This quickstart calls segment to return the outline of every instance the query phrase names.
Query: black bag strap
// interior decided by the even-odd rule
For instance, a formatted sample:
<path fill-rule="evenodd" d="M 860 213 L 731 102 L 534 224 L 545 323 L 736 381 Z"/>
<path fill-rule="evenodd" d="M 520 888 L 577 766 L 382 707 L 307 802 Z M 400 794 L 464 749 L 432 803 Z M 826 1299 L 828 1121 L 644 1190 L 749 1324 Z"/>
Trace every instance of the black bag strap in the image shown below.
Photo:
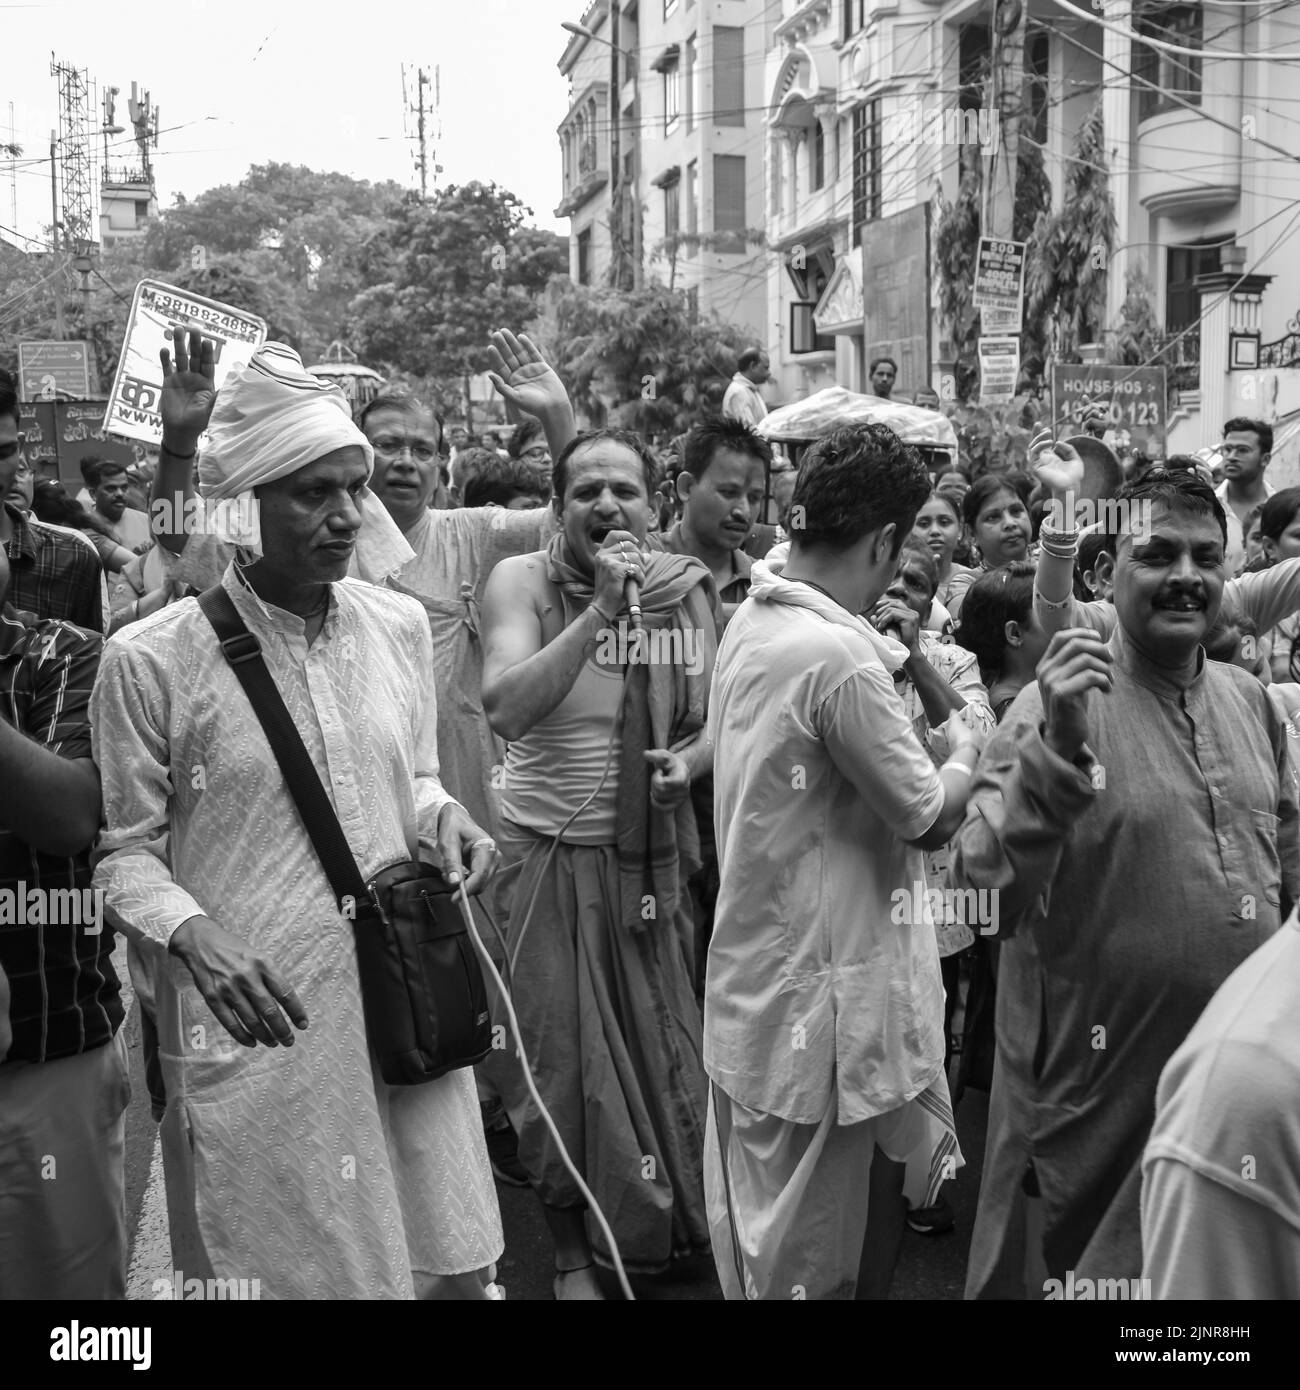
<path fill-rule="evenodd" d="M 354 904 L 353 920 L 375 915 L 375 907 L 324 786 L 262 655 L 259 640 L 249 631 L 230 596 L 220 583 L 199 595 L 198 602 L 210 624 L 265 733 L 291 795 L 341 908 L 344 897 L 350 897 Z"/>

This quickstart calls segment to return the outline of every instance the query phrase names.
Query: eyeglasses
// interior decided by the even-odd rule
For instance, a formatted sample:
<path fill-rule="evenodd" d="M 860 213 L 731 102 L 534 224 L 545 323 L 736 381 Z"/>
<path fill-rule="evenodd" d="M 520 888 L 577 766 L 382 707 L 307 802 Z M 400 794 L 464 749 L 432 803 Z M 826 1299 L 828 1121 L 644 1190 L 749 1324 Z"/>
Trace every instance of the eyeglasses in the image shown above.
<path fill-rule="evenodd" d="M 375 452 L 387 460 L 397 459 L 407 451 L 415 462 L 425 464 L 433 461 L 437 456 L 437 451 L 423 441 L 415 441 L 394 437 L 385 437 L 371 441 Z"/>
<path fill-rule="evenodd" d="M 16 477 L 20 478 L 33 476 L 35 471 L 29 463 L 25 460 L 20 460 L 16 473 Z"/>
<path fill-rule="evenodd" d="M 550 459 L 550 449 L 546 446 L 535 446 L 523 451 L 521 457 L 531 462 L 539 462 Z"/>

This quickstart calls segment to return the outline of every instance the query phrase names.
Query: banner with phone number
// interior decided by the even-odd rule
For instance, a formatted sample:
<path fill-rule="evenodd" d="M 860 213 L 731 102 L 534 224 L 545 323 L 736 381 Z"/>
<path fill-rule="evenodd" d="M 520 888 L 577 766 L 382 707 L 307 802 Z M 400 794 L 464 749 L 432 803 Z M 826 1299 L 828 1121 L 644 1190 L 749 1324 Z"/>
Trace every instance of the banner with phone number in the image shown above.
<path fill-rule="evenodd" d="M 105 432 L 160 445 L 163 426 L 159 410 L 163 381 L 160 352 L 173 346 L 168 332 L 174 328 L 200 333 L 214 344 L 215 382 L 218 389 L 234 366 L 243 366 L 266 339 L 267 326 L 262 319 L 238 309 L 156 281 L 144 280 L 136 288 L 115 380 L 104 417 Z"/>

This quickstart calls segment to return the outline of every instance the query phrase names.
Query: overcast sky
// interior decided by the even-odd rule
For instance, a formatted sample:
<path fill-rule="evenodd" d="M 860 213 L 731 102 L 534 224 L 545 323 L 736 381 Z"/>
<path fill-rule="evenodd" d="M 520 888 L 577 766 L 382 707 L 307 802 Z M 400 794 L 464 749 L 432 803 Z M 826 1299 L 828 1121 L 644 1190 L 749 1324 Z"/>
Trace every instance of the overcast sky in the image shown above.
<path fill-rule="evenodd" d="M 567 110 L 567 83 L 555 67 L 567 39 L 559 22 L 580 19 L 585 0 L 364 0 L 349 6 L 334 0 L 149 0 L 129 7 L 96 0 L 60 0 L 18 5 L 0 2 L 0 141 L 9 142 L 9 102 L 13 101 L 15 136 L 27 159 L 48 156 L 49 132 L 59 116 L 56 79 L 49 73 L 51 52 L 87 71 L 99 88 L 120 87 L 116 120 L 130 131 L 126 105 L 132 80 L 147 88 L 160 109 L 162 130 L 155 166 L 160 204 L 239 179 L 251 164 L 276 160 L 414 186 L 413 145 L 403 141 L 401 65 L 441 69 L 440 184 L 495 180 L 520 196 L 541 225 L 567 231 L 551 214 L 560 197 L 561 167 L 555 128 Z M 27 237 L 42 236 L 50 221 L 49 160 L 17 168 L 17 230 Z M 0 161 L 0 226 L 15 227 L 8 164 Z M 114 159 L 131 158 L 136 147 L 130 142 L 112 153 Z M 91 113 L 96 131 L 102 119 L 98 108 Z"/>

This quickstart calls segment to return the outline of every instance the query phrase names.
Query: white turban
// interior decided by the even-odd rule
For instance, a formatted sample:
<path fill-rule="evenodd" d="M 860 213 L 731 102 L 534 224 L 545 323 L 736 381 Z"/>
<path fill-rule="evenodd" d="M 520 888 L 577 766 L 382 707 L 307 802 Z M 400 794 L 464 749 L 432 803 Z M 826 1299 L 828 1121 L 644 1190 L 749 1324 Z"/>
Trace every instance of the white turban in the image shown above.
<path fill-rule="evenodd" d="M 261 528 L 253 488 L 284 478 L 339 448 L 354 446 L 364 451 L 368 481 L 374 466 L 373 447 L 352 420 L 346 399 L 338 387 L 306 371 L 298 354 L 284 344 L 269 342 L 260 347 L 245 366 L 233 368 L 219 391 L 199 461 L 199 488 L 207 508 L 204 529 L 261 557 Z M 377 583 L 414 556 L 386 509 L 366 487 L 359 496 L 362 521 L 356 544 L 356 564 L 361 577 Z"/>

